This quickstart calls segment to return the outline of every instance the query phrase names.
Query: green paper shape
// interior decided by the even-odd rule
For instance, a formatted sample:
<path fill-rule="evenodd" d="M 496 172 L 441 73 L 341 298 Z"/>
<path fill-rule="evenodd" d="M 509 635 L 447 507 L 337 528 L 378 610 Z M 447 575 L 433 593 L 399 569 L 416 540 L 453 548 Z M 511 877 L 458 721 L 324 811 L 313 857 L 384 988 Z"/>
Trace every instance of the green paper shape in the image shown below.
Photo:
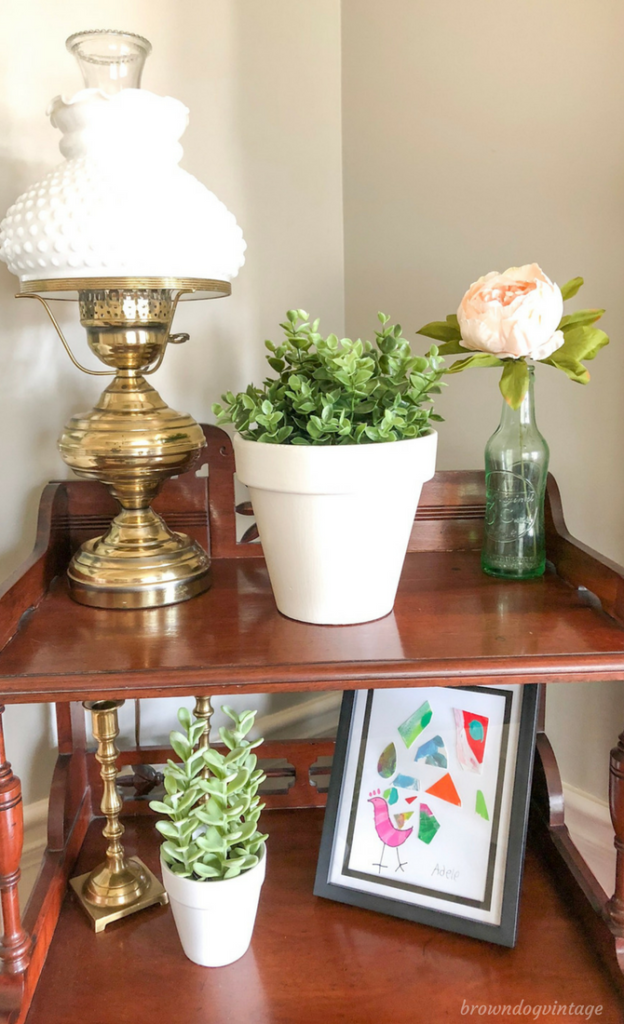
<path fill-rule="evenodd" d="M 400 813 L 395 815 L 395 821 L 398 828 L 401 829 L 405 823 L 407 821 L 413 816 L 414 811 Z"/>
<path fill-rule="evenodd" d="M 394 743 L 390 743 L 382 752 L 379 758 L 377 769 L 380 776 L 386 779 L 390 778 L 396 770 L 397 762 L 397 758 L 396 749 Z"/>
<path fill-rule="evenodd" d="M 428 701 L 425 701 L 415 712 L 398 727 L 398 731 L 408 749 L 415 740 L 423 731 L 431 721 L 433 715 L 433 711 Z"/>
<path fill-rule="evenodd" d="M 490 821 L 484 796 L 481 790 L 477 790 L 476 799 L 476 805 L 475 809 L 477 814 L 479 815 L 487 821 Z"/>
<path fill-rule="evenodd" d="M 418 838 L 426 844 L 430 844 L 440 827 L 439 823 L 427 805 L 423 804 L 420 810 L 420 820 L 419 825 Z"/>

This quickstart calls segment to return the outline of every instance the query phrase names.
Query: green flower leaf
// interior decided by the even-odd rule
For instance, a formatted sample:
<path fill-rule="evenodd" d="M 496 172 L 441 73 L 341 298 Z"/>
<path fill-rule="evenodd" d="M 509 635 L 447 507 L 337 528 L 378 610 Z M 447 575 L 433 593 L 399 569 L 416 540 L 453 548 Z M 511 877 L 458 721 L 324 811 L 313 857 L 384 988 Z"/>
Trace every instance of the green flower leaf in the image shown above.
<path fill-rule="evenodd" d="M 448 317 L 446 321 L 435 321 L 427 324 L 420 328 L 416 333 L 435 340 L 444 342 L 461 341 L 460 325 L 450 322 Z"/>
<path fill-rule="evenodd" d="M 581 277 L 575 277 L 564 284 L 560 289 L 564 301 L 574 296 L 580 289 L 584 283 L 584 279 Z"/>
<path fill-rule="evenodd" d="M 566 332 L 575 326 L 579 326 L 590 325 L 598 321 L 604 315 L 605 309 L 585 309 L 563 317 L 559 325 L 558 329 Z"/>
<path fill-rule="evenodd" d="M 552 354 L 551 358 L 559 359 L 564 358 L 568 360 L 573 359 L 579 361 L 593 359 L 601 349 L 609 343 L 609 336 L 601 329 L 590 326 L 571 326 L 565 333 L 565 340 L 563 345 Z"/>
<path fill-rule="evenodd" d="M 478 352 L 462 360 L 454 362 L 446 372 L 448 374 L 457 373 L 469 368 L 478 367 L 499 367 L 503 365 L 503 360 L 495 356 L 482 352 Z"/>
<path fill-rule="evenodd" d="M 528 367 L 524 358 L 506 360 L 500 382 L 500 390 L 503 396 L 512 409 L 518 409 L 529 388 L 529 374 Z"/>
<path fill-rule="evenodd" d="M 572 356 L 568 356 L 560 349 L 549 358 L 541 361 L 546 364 L 561 370 L 574 382 L 582 384 L 587 384 L 590 379 L 589 371 L 577 360 Z"/>
<path fill-rule="evenodd" d="M 440 355 L 444 356 L 448 355 L 463 354 L 470 350 L 461 345 L 460 341 L 454 340 L 442 344 L 439 349 Z"/>

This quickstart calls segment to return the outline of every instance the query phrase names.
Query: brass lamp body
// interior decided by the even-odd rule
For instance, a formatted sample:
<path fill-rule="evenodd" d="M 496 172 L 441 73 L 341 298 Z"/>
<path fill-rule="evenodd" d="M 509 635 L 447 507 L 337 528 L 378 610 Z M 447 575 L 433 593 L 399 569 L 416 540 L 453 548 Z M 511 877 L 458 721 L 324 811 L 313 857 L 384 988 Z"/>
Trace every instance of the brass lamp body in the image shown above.
<path fill-rule="evenodd" d="M 171 531 L 150 505 L 166 478 L 188 471 L 206 443 L 202 430 L 191 416 L 171 410 L 145 377 L 160 367 L 168 344 L 186 342 L 188 335 L 171 335 L 171 325 L 180 294 L 194 289 L 182 287 L 138 287 L 130 280 L 115 287 L 78 282 L 80 319 L 86 330 L 90 348 L 105 365 L 116 368 L 113 379 L 91 411 L 72 416 L 61 435 L 58 447 L 64 460 L 78 476 L 106 483 L 121 507 L 105 535 L 85 542 L 72 558 L 68 571 L 71 596 L 80 603 L 101 608 L 146 608 L 178 603 L 210 587 L 210 561 L 205 551 L 186 535 Z M 73 362 L 88 373 L 75 359 L 46 301 L 33 290 L 29 294 L 43 303 Z M 220 287 L 220 294 L 227 294 L 230 285 L 220 282 L 203 282 Z"/>

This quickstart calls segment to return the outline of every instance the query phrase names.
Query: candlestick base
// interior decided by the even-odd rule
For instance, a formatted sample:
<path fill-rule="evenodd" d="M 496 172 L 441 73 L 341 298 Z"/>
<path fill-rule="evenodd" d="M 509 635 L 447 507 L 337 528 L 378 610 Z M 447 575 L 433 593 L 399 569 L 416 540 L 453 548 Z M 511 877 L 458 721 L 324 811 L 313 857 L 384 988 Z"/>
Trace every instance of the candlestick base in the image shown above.
<path fill-rule="evenodd" d="M 89 882 L 93 875 L 92 871 L 76 877 L 70 880 L 70 884 L 89 918 L 96 933 L 102 932 L 109 924 L 153 905 L 159 904 L 164 905 L 168 904 L 168 896 L 162 884 L 149 868 L 137 857 L 128 858 L 128 864 L 134 866 L 139 874 L 146 876 L 149 880 L 149 886 L 133 903 L 123 906 L 97 906 L 88 900 L 85 894 Z"/>

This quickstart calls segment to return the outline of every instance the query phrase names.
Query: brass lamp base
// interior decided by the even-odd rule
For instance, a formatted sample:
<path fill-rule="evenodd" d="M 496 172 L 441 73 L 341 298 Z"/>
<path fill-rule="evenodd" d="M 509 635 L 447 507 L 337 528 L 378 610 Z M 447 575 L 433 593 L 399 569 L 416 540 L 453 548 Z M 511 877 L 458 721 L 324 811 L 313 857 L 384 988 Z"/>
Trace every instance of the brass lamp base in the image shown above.
<path fill-rule="evenodd" d="M 158 879 L 138 857 L 127 858 L 126 867 L 135 871 L 134 882 L 140 881 L 139 894 L 130 904 L 119 903 L 115 904 L 106 903 L 99 905 L 90 901 L 86 894 L 90 887 L 90 882 L 100 869 L 76 877 L 70 880 L 70 884 L 91 922 L 96 933 L 102 932 L 109 924 L 156 904 L 166 905 L 168 901 L 167 893 Z M 100 868 L 106 868 L 105 863 Z"/>
<path fill-rule="evenodd" d="M 184 601 L 208 589 L 211 585 L 210 560 L 200 546 L 184 534 L 172 532 L 151 508 L 139 510 L 124 510 L 114 519 L 110 531 L 104 536 L 85 542 L 73 557 L 68 569 L 70 592 L 75 601 L 92 607 L 125 609 L 158 607 Z"/>
<path fill-rule="evenodd" d="M 71 286 L 79 291 L 80 320 L 86 330 L 90 349 L 112 370 L 113 379 L 91 410 L 71 416 L 58 443 L 62 457 L 78 476 L 106 484 L 122 509 L 105 535 L 86 542 L 74 556 L 68 571 L 71 595 L 78 603 L 101 608 L 137 609 L 176 604 L 210 588 L 210 559 L 200 545 L 183 534 L 172 532 L 150 506 L 166 478 L 189 472 L 206 443 L 203 431 L 190 415 L 170 409 L 146 378 L 160 367 L 168 345 L 186 342 L 188 335 L 170 333 L 179 296 L 215 282 L 183 282 L 179 291 L 170 280 L 144 282 L 109 280 L 92 281 L 57 280 L 58 290 Z M 74 363 L 83 369 L 70 350 L 58 324 L 43 297 L 31 292 L 46 308 Z M 90 374 L 108 372 L 87 370 Z"/>

